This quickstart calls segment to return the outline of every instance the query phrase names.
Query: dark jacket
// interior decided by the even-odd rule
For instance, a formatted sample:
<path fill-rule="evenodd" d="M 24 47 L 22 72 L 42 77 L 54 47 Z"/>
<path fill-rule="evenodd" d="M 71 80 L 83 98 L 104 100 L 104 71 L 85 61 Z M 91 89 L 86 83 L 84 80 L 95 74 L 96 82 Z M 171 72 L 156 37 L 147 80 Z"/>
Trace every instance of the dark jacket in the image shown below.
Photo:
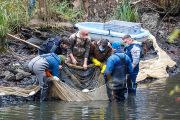
<path fill-rule="evenodd" d="M 125 88 L 126 80 L 126 75 L 128 74 L 132 74 L 133 70 L 130 58 L 125 54 L 123 53 L 115 53 L 113 54 L 108 58 L 106 66 L 105 75 L 106 82 L 107 86 L 109 86 L 110 89 L 120 89 Z"/>
<path fill-rule="evenodd" d="M 39 53 L 40 55 L 54 52 L 54 53 L 59 54 L 61 54 L 62 48 L 60 48 L 60 45 L 62 42 L 61 38 L 58 36 L 54 37 L 56 38 L 50 38 L 46 41 L 39 47 L 42 49 L 39 49 Z"/>
<path fill-rule="evenodd" d="M 107 47 L 102 53 L 99 49 L 99 45 L 97 44 L 99 44 L 96 40 L 95 42 L 91 44 L 90 49 L 90 58 L 95 58 L 99 61 L 102 62 L 106 61 L 109 56 L 110 56 L 112 52 L 112 48 L 108 46 Z"/>

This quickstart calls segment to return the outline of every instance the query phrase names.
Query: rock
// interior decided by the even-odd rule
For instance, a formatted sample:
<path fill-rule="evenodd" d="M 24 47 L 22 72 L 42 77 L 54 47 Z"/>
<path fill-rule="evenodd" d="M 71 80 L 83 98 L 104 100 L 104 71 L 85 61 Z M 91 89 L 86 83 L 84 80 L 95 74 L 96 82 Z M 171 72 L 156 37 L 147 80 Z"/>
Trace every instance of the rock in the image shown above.
<path fill-rule="evenodd" d="M 16 80 L 18 80 L 18 81 L 23 79 L 23 78 L 27 77 L 31 75 L 32 74 L 24 71 L 25 70 L 20 69 L 16 69 L 15 72 L 17 72 L 16 76 Z"/>
<path fill-rule="evenodd" d="M 18 73 L 22 73 L 24 77 L 27 77 L 31 75 L 31 73 L 27 72 L 23 71 L 25 70 L 19 69 L 14 70 Z"/>
<path fill-rule="evenodd" d="M 157 29 L 158 23 L 160 17 L 158 13 L 143 13 L 141 21 L 142 21 L 143 25 L 143 27 L 147 29 L 154 35 L 155 35 Z"/>
<path fill-rule="evenodd" d="M 12 65 L 14 68 L 18 68 L 21 67 L 20 63 L 16 62 L 17 63 L 13 63 Z"/>
<path fill-rule="evenodd" d="M 2 75 L 6 76 L 5 77 L 4 79 L 8 81 L 14 80 L 15 78 L 14 74 L 9 71 L 5 71 Z"/>
<path fill-rule="evenodd" d="M 23 79 L 24 77 L 23 73 L 17 73 L 16 76 L 16 80 L 18 80 L 18 81 Z"/>

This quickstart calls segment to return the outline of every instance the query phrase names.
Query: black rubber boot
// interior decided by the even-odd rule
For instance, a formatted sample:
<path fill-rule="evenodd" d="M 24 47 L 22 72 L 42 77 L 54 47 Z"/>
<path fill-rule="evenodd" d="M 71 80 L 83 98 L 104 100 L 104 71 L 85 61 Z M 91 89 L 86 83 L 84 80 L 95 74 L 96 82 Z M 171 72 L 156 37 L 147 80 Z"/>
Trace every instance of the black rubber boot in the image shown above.
<path fill-rule="evenodd" d="M 40 103 L 41 101 L 41 104 L 44 100 L 45 102 L 46 97 L 47 99 L 48 91 L 48 87 L 43 87 L 45 88 L 41 88 Z"/>

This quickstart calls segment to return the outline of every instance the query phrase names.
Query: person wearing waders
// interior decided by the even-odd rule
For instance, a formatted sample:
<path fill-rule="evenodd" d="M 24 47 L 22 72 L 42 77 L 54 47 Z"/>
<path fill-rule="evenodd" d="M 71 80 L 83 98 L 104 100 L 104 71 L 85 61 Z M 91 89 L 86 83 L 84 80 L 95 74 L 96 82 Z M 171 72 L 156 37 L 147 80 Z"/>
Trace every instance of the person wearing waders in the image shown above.
<path fill-rule="evenodd" d="M 52 73 L 53 79 L 54 80 L 59 81 L 58 75 L 59 69 L 61 69 L 62 66 L 61 65 L 64 61 L 65 60 L 64 56 L 60 55 L 58 56 L 57 54 L 53 53 L 49 53 L 47 54 L 43 54 L 38 56 L 34 58 L 29 62 L 28 66 L 30 70 L 30 71 L 34 72 L 36 76 L 40 86 L 41 90 L 40 92 L 41 92 L 40 98 L 40 102 L 44 101 L 46 99 L 48 90 L 48 81 L 49 83 L 48 76 L 46 75 L 46 71 L 50 71 Z"/>
<path fill-rule="evenodd" d="M 68 58 L 67 62 L 71 63 L 75 65 L 82 66 L 85 70 L 87 69 L 87 65 L 89 54 L 91 39 L 89 35 L 89 32 L 86 30 L 81 30 L 76 33 L 72 34 L 69 39 L 69 44 L 70 42 L 69 48 L 67 50 Z"/>
<path fill-rule="evenodd" d="M 69 46 L 68 38 L 66 39 L 67 38 L 62 38 L 62 39 L 58 36 L 54 37 L 56 38 L 50 38 L 41 45 L 39 51 L 38 49 L 38 54 L 40 55 L 49 53 L 53 53 L 52 52 L 57 54 L 60 55 L 58 54 L 62 55 L 66 55 L 67 54 L 67 50 Z"/>
<path fill-rule="evenodd" d="M 103 74 L 106 67 L 105 63 L 108 57 L 111 55 L 112 51 L 111 45 L 107 39 L 103 39 L 98 41 L 93 41 L 90 46 L 90 53 L 89 57 L 92 63 L 96 66 L 101 68 L 101 73 Z"/>
<path fill-rule="evenodd" d="M 136 80 L 139 70 L 139 66 L 140 58 L 142 53 L 142 49 L 141 45 L 133 40 L 130 35 L 126 35 L 122 38 L 123 42 L 127 45 L 126 46 L 124 50 L 126 55 L 128 55 L 131 60 L 132 65 L 133 67 L 133 71 L 132 75 L 128 76 L 127 83 L 128 89 L 128 93 L 134 93 L 132 94 L 136 95 L 136 86 L 137 88 Z"/>
<path fill-rule="evenodd" d="M 106 69 L 104 74 L 106 86 L 107 88 L 107 94 L 109 98 L 110 101 L 120 101 L 125 100 L 125 94 L 127 90 L 126 85 L 126 78 L 127 74 L 131 74 L 133 69 L 132 68 L 131 60 L 130 59 L 126 54 L 121 52 L 121 42 L 119 41 L 114 41 L 112 44 L 113 53 L 112 54 L 108 59 L 106 65 Z"/>

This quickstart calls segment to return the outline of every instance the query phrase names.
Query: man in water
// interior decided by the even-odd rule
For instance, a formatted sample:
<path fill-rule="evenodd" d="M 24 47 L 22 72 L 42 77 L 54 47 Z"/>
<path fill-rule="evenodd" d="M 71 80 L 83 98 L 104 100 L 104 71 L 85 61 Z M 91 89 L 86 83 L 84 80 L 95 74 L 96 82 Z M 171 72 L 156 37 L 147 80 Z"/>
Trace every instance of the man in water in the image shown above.
<path fill-rule="evenodd" d="M 105 75 L 105 80 L 107 88 L 107 93 L 110 101 L 120 101 L 125 100 L 126 86 L 126 78 L 127 74 L 131 74 L 132 72 L 132 66 L 130 58 L 124 53 L 121 52 L 121 42 L 119 41 L 114 41 L 112 44 L 113 53 L 108 59 L 106 65 L 107 65 L 106 68 L 104 75 Z"/>
<path fill-rule="evenodd" d="M 104 61 L 105 63 L 107 59 L 110 55 L 111 55 L 112 51 L 111 45 L 107 39 L 103 39 L 98 41 L 94 41 L 91 43 L 90 52 L 90 59 L 93 63 L 94 65 L 100 67 L 101 69 L 101 73 L 104 73 L 105 67 Z"/>
<path fill-rule="evenodd" d="M 39 83 L 41 89 L 40 102 L 44 101 L 47 96 L 48 88 L 48 77 L 46 73 L 47 70 L 51 72 L 54 80 L 60 81 L 59 80 L 58 76 L 59 70 L 59 68 L 60 70 L 62 66 L 61 65 L 64 61 L 65 60 L 64 56 L 60 55 L 59 57 L 57 54 L 53 53 L 50 53 L 46 54 L 40 55 L 34 58 L 29 62 L 28 66 L 31 71 L 35 73 L 36 76 Z"/>
<path fill-rule="evenodd" d="M 84 69 L 87 69 L 87 63 L 89 55 L 90 46 L 91 40 L 89 34 L 90 33 L 86 30 L 81 30 L 76 33 L 72 34 L 69 39 L 70 47 L 67 49 L 68 59 L 69 57 L 68 62 L 69 62 L 73 64 L 83 66 Z"/>
<path fill-rule="evenodd" d="M 131 60 L 132 65 L 133 67 L 133 71 L 132 75 L 128 76 L 127 84 L 128 88 L 128 93 L 132 93 L 136 94 L 136 89 L 137 85 L 136 84 L 136 80 L 139 70 L 139 64 L 142 51 L 142 49 L 139 43 L 137 43 L 132 39 L 130 35 L 125 35 L 122 39 L 123 41 L 126 45 L 125 49 L 123 50 L 125 50 L 125 54 L 128 55 Z"/>

